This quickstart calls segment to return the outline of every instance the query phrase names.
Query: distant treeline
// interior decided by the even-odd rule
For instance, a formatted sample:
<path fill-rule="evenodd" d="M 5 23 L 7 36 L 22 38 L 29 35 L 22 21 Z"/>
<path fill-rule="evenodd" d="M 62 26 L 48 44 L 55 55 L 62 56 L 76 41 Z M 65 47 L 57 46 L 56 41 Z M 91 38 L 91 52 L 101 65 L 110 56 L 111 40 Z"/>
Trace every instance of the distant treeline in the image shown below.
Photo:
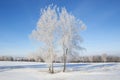
<path fill-rule="evenodd" d="M 22 57 L 18 57 L 6 56 L 0 56 L 0 61 L 23 61 L 36 62 L 45 62 L 39 58 L 37 59 L 39 60 L 32 58 Z"/>
<path fill-rule="evenodd" d="M 85 62 L 83 63 L 88 62 L 120 62 L 120 57 L 116 56 L 107 56 L 101 55 L 98 55 L 94 56 L 85 56 L 79 57 L 79 59 L 69 61 L 72 62 Z"/>
<path fill-rule="evenodd" d="M 84 62 L 82 63 L 89 62 L 120 62 L 120 57 L 118 56 L 111 56 L 104 54 L 100 55 L 92 56 L 76 56 L 69 58 L 68 62 Z M 31 57 L 19 57 L 5 56 L 0 56 L 0 61 L 22 61 L 35 62 L 44 62 L 44 58 L 40 57 L 41 56 Z M 63 62 L 63 57 L 62 56 L 57 58 L 56 56 L 56 60 L 53 62 L 58 62 L 59 63 Z"/>

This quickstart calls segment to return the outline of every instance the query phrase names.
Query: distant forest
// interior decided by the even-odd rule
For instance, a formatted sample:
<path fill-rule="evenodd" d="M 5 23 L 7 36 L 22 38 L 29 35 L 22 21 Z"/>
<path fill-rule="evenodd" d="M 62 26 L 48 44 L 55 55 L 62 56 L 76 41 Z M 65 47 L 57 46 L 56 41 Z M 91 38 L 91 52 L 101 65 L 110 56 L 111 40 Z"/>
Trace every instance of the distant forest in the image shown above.
<path fill-rule="evenodd" d="M 112 54 L 112 56 L 104 54 L 100 55 L 88 56 L 71 56 L 69 57 L 67 62 L 73 62 L 71 63 L 80 62 L 86 63 L 89 62 L 120 62 L 120 56 L 113 56 Z M 0 61 L 19 61 L 34 62 L 45 62 L 43 57 L 39 56 L 35 56 L 25 57 L 19 57 L 5 56 L 0 56 Z M 56 60 L 53 61 L 57 63 L 62 63 L 63 61 L 63 56 L 58 56 L 60 57 L 56 57 Z"/>

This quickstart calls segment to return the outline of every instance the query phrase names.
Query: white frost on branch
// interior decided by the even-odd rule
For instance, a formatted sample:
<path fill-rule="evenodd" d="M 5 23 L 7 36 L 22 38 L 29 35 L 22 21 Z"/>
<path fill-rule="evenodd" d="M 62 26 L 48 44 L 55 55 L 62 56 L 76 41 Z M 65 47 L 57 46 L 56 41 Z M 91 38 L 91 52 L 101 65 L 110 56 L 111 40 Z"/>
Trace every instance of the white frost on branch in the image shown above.
<path fill-rule="evenodd" d="M 49 66 L 53 66 L 53 62 L 55 59 L 56 54 L 55 50 L 56 46 L 62 47 L 63 48 L 63 52 L 65 53 L 67 49 L 68 52 L 67 53 L 75 54 L 77 53 L 77 49 L 78 50 L 84 49 L 79 45 L 81 45 L 82 39 L 80 35 L 81 30 L 85 30 L 86 29 L 86 25 L 80 20 L 79 20 L 73 15 L 68 12 L 67 11 L 65 8 L 60 8 L 56 6 L 51 5 L 46 8 L 41 10 L 41 15 L 37 23 L 37 28 L 34 30 L 33 30 L 31 35 L 29 36 L 32 38 L 39 41 L 40 42 L 44 43 L 45 44 L 44 48 L 46 48 L 43 53 L 47 55 L 44 56 L 46 60 L 45 61 L 51 65 Z M 59 43 L 60 43 L 60 45 L 56 44 Z"/>
<path fill-rule="evenodd" d="M 62 8 L 60 15 L 59 25 L 61 28 L 61 34 L 60 32 L 61 36 L 61 40 L 60 40 L 62 45 L 63 45 L 64 48 L 68 48 L 69 50 L 68 49 L 69 53 L 74 53 L 72 52 L 73 50 L 74 49 L 82 49 L 82 47 L 80 45 L 82 41 L 82 39 L 80 35 L 80 31 L 83 30 L 87 29 L 86 28 L 86 25 L 80 20 L 76 19 L 75 16 L 67 12 L 68 11 L 64 8 Z"/>
<path fill-rule="evenodd" d="M 32 31 L 31 37 L 39 41 L 44 43 L 45 44 L 47 49 L 46 52 L 47 55 L 46 56 L 48 60 L 46 61 L 52 64 L 49 66 L 53 66 L 53 63 L 52 65 L 54 58 L 53 60 L 54 56 L 54 40 L 55 42 L 54 32 L 58 24 L 57 19 L 58 21 L 58 16 L 56 11 L 57 9 L 55 5 L 54 8 L 51 4 L 49 7 L 48 5 L 48 8 L 43 9 L 45 10 L 41 10 L 41 16 L 39 20 L 38 19 L 37 28 L 36 29 Z"/>

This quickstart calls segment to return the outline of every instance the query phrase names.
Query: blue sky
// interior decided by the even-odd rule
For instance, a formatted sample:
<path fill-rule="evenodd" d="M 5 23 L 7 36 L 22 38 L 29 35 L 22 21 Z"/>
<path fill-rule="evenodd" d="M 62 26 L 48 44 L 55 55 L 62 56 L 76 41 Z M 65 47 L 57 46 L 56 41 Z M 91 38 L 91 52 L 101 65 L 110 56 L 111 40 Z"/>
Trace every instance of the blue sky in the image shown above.
<path fill-rule="evenodd" d="M 30 41 L 29 34 L 30 36 L 32 30 L 35 29 L 36 25 L 37 22 L 40 16 L 40 9 L 45 7 L 52 3 L 60 7 L 66 7 L 67 10 L 79 19 L 83 20 L 83 21 L 87 26 L 87 30 L 82 32 L 81 31 L 81 35 L 84 40 L 83 44 L 81 45 L 87 49 L 87 52 L 84 52 L 85 55 L 98 54 L 102 53 L 115 54 L 120 54 L 120 29 L 120 1 L 118 0 L 0 0 L 0 55 L 22 56 L 26 56 L 29 52 L 35 51 L 39 46 L 39 44 L 38 43 L 31 40 Z"/>

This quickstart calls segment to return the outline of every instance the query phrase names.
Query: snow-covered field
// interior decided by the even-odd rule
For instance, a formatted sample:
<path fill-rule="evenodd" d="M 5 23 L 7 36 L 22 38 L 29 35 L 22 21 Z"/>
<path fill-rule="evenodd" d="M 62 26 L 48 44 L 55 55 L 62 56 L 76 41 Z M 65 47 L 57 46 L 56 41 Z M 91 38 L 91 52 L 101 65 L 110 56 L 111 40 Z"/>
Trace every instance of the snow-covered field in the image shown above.
<path fill-rule="evenodd" d="M 47 72 L 48 70 L 47 65 L 45 63 L 33 62 L 13 62 L 5 61 L 1 61 L 0 64 L 0 80 L 120 80 L 120 63 L 71 63 L 67 64 L 67 72 L 64 73 L 59 71 L 63 70 L 62 69 L 62 64 L 60 63 L 55 64 L 55 74 L 51 74 Z"/>

